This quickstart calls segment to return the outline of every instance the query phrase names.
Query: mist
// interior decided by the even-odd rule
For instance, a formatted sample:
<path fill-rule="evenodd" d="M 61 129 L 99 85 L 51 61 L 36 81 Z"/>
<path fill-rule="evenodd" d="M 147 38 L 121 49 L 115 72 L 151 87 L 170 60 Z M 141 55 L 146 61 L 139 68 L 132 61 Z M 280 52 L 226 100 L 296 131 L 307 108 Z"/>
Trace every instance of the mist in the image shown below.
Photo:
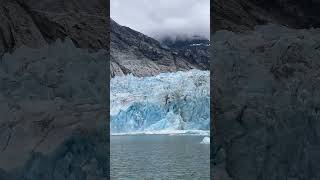
<path fill-rule="evenodd" d="M 111 0 L 111 18 L 121 25 L 126 26 L 159 40 L 165 37 L 170 37 L 174 39 L 176 36 L 183 37 L 201 36 L 209 39 L 210 35 L 210 0 L 160 0 L 162 1 L 154 0 Z"/>

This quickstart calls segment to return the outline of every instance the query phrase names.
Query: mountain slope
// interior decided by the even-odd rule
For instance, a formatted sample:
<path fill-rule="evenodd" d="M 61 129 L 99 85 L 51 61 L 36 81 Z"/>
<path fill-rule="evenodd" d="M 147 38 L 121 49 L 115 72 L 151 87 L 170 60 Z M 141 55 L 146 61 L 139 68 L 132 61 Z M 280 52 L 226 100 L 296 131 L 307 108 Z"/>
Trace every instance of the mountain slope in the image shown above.
<path fill-rule="evenodd" d="M 110 47 L 111 61 L 110 68 L 111 72 L 111 76 L 127 74 L 131 73 L 137 76 L 147 76 L 154 75 L 158 74 L 162 72 L 173 72 L 181 70 L 200 69 L 208 69 L 210 66 L 204 66 L 198 63 L 192 58 L 188 58 L 181 54 L 176 51 L 176 50 L 164 47 L 157 41 L 143 34 L 133 30 L 127 27 L 119 25 L 115 21 L 111 20 L 111 42 Z"/>
<path fill-rule="evenodd" d="M 177 52 L 179 55 L 187 59 L 189 61 L 187 62 L 192 62 L 197 64 L 202 68 L 207 70 L 210 66 L 210 57 L 209 55 L 210 41 L 204 37 L 199 36 L 187 37 L 181 37 L 177 36 L 179 37 L 173 38 L 167 37 L 160 40 L 161 44 L 170 48 Z"/>

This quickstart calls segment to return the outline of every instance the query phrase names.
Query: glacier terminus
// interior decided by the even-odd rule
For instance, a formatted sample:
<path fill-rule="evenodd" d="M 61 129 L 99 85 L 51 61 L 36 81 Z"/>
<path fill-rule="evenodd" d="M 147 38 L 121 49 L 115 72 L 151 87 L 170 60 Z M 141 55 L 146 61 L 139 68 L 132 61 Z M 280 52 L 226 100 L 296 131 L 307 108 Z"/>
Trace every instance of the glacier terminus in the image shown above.
<path fill-rule="evenodd" d="M 136 77 L 132 75 L 121 76 L 117 76 L 111 79 L 110 90 L 110 117 L 111 115 L 110 129 L 112 135 L 123 134 L 133 134 L 137 133 L 154 134 L 197 134 L 208 135 L 210 127 L 210 71 L 193 70 L 184 72 L 180 71 L 172 73 L 162 73 L 158 75 L 149 77 Z"/>

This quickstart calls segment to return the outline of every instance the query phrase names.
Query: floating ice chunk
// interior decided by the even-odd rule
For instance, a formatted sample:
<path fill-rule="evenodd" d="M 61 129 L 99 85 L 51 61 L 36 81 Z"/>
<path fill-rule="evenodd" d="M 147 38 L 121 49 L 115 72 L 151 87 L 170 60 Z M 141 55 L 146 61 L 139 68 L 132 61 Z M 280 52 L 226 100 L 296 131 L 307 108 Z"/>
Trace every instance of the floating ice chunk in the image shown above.
<path fill-rule="evenodd" d="M 201 140 L 201 144 L 210 144 L 210 137 L 204 137 L 202 141 Z"/>

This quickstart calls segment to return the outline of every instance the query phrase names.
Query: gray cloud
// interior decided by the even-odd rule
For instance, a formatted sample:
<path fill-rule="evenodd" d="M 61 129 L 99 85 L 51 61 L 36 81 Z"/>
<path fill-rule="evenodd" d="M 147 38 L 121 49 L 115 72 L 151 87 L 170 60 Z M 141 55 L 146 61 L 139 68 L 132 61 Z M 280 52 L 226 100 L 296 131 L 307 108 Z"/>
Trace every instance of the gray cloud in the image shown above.
<path fill-rule="evenodd" d="M 187 36 L 198 35 L 204 36 L 209 39 L 210 35 L 210 0 L 111 0 L 111 18 L 120 24 L 126 26 L 150 36 L 158 39 L 164 36 L 168 36 L 187 35 Z"/>

